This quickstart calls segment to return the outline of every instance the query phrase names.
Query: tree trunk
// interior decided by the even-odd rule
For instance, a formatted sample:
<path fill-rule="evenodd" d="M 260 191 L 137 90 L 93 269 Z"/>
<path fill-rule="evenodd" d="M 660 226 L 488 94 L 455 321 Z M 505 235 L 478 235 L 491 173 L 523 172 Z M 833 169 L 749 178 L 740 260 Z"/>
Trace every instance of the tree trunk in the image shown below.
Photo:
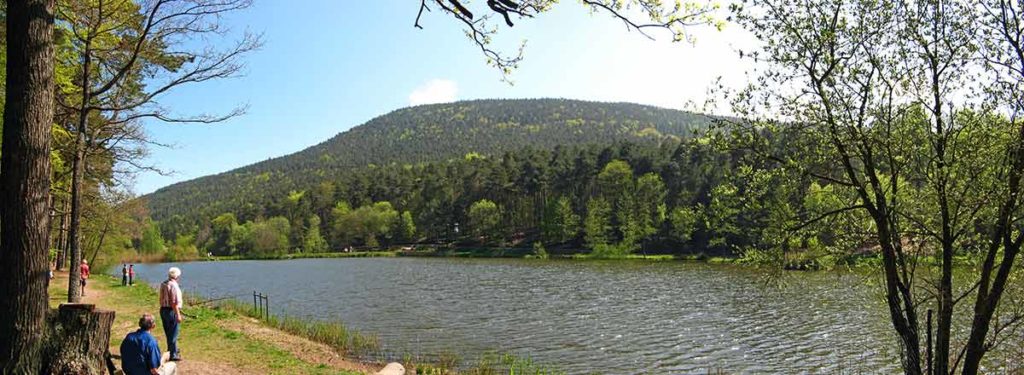
<path fill-rule="evenodd" d="M 952 293 L 952 257 L 953 253 L 952 242 L 944 240 L 943 248 L 941 278 L 939 283 L 938 298 L 939 309 L 938 313 L 935 348 L 934 349 L 935 355 L 933 359 L 934 373 L 939 374 L 947 374 L 951 373 L 950 363 L 951 347 L 951 336 L 952 320 L 954 303 Z"/>
<path fill-rule="evenodd" d="M 82 86 L 82 102 L 78 113 L 79 119 L 76 131 L 75 153 L 73 159 L 70 199 L 71 203 L 69 233 L 69 248 L 71 257 L 68 296 L 68 303 L 80 303 L 82 291 L 79 283 L 81 275 L 80 267 L 83 257 L 81 246 L 80 222 L 81 218 L 81 199 L 86 160 L 85 159 L 86 137 L 88 122 L 88 104 L 91 99 L 89 95 L 90 86 L 91 58 L 91 39 L 86 39 L 85 51 L 83 55 L 83 69 Z"/>
<path fill-rule="evenodd" d="M 81 218 L 81 190 L 85 161 L 83 156 L 84 142 L 84 133 L 79 132 L 76 142 L 76 149 L 73 164 L 71 195 L 70 223 L 68 236 L 70 257 L 68 299 L 68 303 L 77 303 L 81 301 L 82 290 L 79 282 L 81 275 L 80 267 L 83 257 L 81 246 L 80 220 Z"/>
<path fill-rule="evenodd" d="M 50 131 L 54 109 L 54 54 L 53 50 L 54 0 L 7 0 L 6 20 L 7 52 L 4 127 L 0 160 L 0 262 L 6 271 L 0 279 L 0 336 L 0 374 L 39 373 L 42 362 L 48 296 L 46 288 L 48 266 L 50 169 Z"/>
<path fill-rule="evenodd" d="M 110 231 L 110 223 L 108 222 L 104 224 L 104 227 L 101 232 L 98 239 L 97 244 L 91 257 L 90 258 L 90 263 L 95 265 L 98 254 L 101 250 L 105 239 L 106 234 Z"/>
<path fill-rule="evenodd" d="M 67 202 L 63 200 L 58 242 L 58 252 L 55 266 L 56 270 L 63 270 L 64 267 L 67 261 L 68 247 L 67 248 L 68 243 L 67 238 L 69 215 L 68 209 L 69 209 Z"/>
<path fill-rule="evenodd" d="M 94 305 L 86 304 L 63 304 L 55 313 L 51 322 L 51 340 L 53 344 L 44 373 L 51 374 L 93 374 L 98 375 L 107 373 L 106 359 L 109 348 L 111 327 L 114 321 L 115 311 L 96 310 Z"/>

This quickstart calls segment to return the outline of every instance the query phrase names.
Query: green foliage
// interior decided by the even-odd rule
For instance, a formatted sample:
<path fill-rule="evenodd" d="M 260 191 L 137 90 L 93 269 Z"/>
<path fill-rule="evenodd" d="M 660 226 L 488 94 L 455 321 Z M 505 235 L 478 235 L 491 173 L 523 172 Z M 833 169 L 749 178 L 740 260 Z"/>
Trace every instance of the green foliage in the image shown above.
<path fill-rule="evenodd" d="M 175 240 L 171 246 L 167 250 L 166 257 L 166 261 L 173 262 L 197 259 L 199 256 L 199 251 L 195 244 L 195 236 L 180 234 Z"/>
<path fill-rule="evenodd" d="M 288 252 L 289 246 L 289 235 L 291 228 L 287 219 L 279 216 L 265 220 L 245 223 L 243 233 L 241 236 L 241 246 L 239 250 L 241 254 L 256 256 L 263 256 Z"/>
<path fill-rule="evenodd" d="M 212 229 L 211 236 L 206 248 L 215 254 L 220 255 L 229 255 L 237 252 L 237 246 L 240 242 L 240 239 L 234 237 L 234 234 L 239 231 L 237 220 L 234 214 L 230 213 L 225 213 L 213 219 L 211 223 Z"/>
<path fill-rule="evenodd" d="M 316 253 L 323 252 L 328 250 L 328 244 L 320 232 L 320 225 L 321 223 L 320 218 L 314 215 L 307 220 L 309 227 L 305 235 L 303 242 L 302 251 L 308 253 Z"/>
<path fill-rule="evenodd" d="M 598 197 L 590 200 L 587 204 L 587 215 L 584 222 L 585 241 L 588 247 L 594 250 L 601 246 L 607 245 L 610 239 L 611 225 L 611 206 L 605 199 Z"/>
<path fill-rule="evenodd" d="M 600 244 L 593 247 L 589 257 L 595 259 L 619 259 L 626 258 L 633 250 L 633 244 L 620 243 L 618 244 Z"/>
<path fill-rule="evenodd" d="M 467 215 L 469 222 L 470 229 L 474 236 L 485 239 L 485 241 L 501 241 L 503 237 L 499 228 L 501 220 L 501 210 L 497 204 L 487 199 L 483 199 L 472 204 L 469 209 Z"/>
<path fill-rule="evenodd" d="M 166 248 L 158 227 L 156 223 L 149 222 L 146 226 L 142 233 L 142 236 L 138 248 L 138 252 L 142 254 L 160 254 L 165 252 Z"/>
<path fill-rule="evenodd" d="M 648 173 L 637 179 L 636 190 L 632 194 L 632 210 L 629 220 L 629 224 L 624 231 L 624 241 L 628 243 L 635 243 L 656 234 L 665 220 L 666 212 L 665 198 L 667 193 L 665 185 L 660 176 L 654 173 Z"/>
<path fill-rule="evenodd" d="M 633 172 L 631 167 L 627 162 L 620 160 L 613 160 L 606 165 L 597 177 L 598 187 L 605 198 L 616 203 L 616 209 L 622 209 L 626 202 L 621 202 L 622 198 L 629 196 L 633 188 Z"/>
<path fill-rule="evenodd" d="M 539 259 L 548 259 L 549 255 L 544 246 L 542 242 L 534 242 L 533 247 L 533 252 L 532 257 Z"/>
<path fill-rule="evenodd" d="M 378 202 L 362 206 L 355 210 L 349 210 L 347 204 L 340 202 L 332 212 L 332 226 L 335 238 L 342 244 L 360 244 L 371 247 L 379 247 L 381 239 L 390 242 L 394 234 L 398 233 L 401 223 L 399 213 L 392 206 L 390 202 Z"/>
<path fill-rule="evenodd" d="M 679 243 L 686 243 L 691 240 L 696 229 L 696 225 L 701 218 L 699 216 L 702 209 L 699 205 L 698 207 L 676 207 L 671 213 L 669 219 L 671 226 L 670 233 Z"/>
<path fill-rule="evenodd" d="M 399 218 L 398 229 L 397 231 L 401 240 L 405 242 L 414 242 L 416 239 L 416 228 L 413 216 L 410 211 L 404 211 Z"/>
<path fill-rule="evenodd" d="M 176 214 L 185 215 L 190 222 L 200 223 L 226 212 L 233 212 L 245 221 L 259 216 L 245 214 L 248 204 L 258 208 L 269 208 L 292 192 L 305 191 L 308 196 L 323 183 L 333 183 L 339 189 L 349 190 L 401 188 L 400 185 L 373 184 L 369 182 L 406 182 L 395 180 L 375 180 L 349 181 L 355 170 L 365 169 L 371 164 L 384 167 L 410 165 L 418 167 L 417 163 L 445 161 L 452 158 L 473 162 L 483 162 L 472 153 L 490 157 L 518 151 L 526 144 L 541 150 L 592 144 L 607 145 L 610 140 L 653 142 L 664 140 L 637 135 L 641 130 L 652 127 L 665 136 L 689 137 L 709 124 L 710 118 L 686 112 L 626 103 L 602 103 L 557 99 L 529 99 L 525 100 L 479 100 L 404 108 L 379 117 L 318 145 L 289 156 L 273 159 L 229 172 L 172 185 L 146 196 L 153 218 L 161 222 Z M 317 213 L 327 222 L 331 206 L 321 204 L 325 211 Z M 389 197 L 372 200 L 388 200 L 404 209 L 405 205 Z M 352 199 L 348 203 L 358 206 L 368 202 Z M 498 123 L 520 124 L 503 128 L 495 127 Z M 341 192 L 345 200 L 355 196 Z M 579 122 L 577 126 L 568 126 L 573 121 Z M 303 197 L 313 203 L 323 202 Z M 328 199 L 332 205 L 338 200 Z"/>
<path fill-rule="evenodd" d="M 580 216 L 574 212 L 571 201 L 568 197 L 562 196 L 557 199 L 549 201 L 545 209 L 541 228 L 545 241 L 555 243 L 562 243 L 574 240 L 578 236 L 580 229 Z"/>

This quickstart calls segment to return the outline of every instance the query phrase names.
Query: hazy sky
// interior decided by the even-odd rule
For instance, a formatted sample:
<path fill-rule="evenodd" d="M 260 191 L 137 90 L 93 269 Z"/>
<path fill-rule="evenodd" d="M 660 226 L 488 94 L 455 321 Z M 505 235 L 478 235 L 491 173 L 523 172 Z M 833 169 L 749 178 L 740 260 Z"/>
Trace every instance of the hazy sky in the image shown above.
<path fill-rule="evenodd" d="M 602 13 L 592 14 L 574 1 L 566 1 L 540 17 L 522 21 L 498 35 L 499 46 L 513 47 L 526 38 L 525 60 L 513 74 L 514 86 L 504 83 L 454 21 L 437 12 L 423 15 L 423 30 L 412 27 L 419 3 L 411 0 L 256 0 L 255 6 L 224 19 L 237 32 L 248 30 L 264 34 L 265 47 L 246 57 L 245 77 L 187 87 L 160 98 L 160 104 L 182 114 L 226 112 L 238 105 L 249 105 L 248 114 L 217 125 L 146 124 L 151 137 L 174 148 L 152 148 L 148 163 L 173 173 L 170 177 L 147 172 L 137 176 L 134 191 L 142 195 L 173 183 L 217 173 L 302 150 L 377 116 L 408 105 L 468 99 L 553 97 L 605 101 L 623 101 L 686 109 L 688 102 L 704 103 L 706 92 L 718 76 L 728 75 L 728 82 L 737 83 L 745 69 L 737 54 L 738 42 L 750 39 L 733 24 L 723 32 L 695 28 L 696 44 L 672 43 L 665 33 L 655 42 L 625 28 L 622 23 Z"/>

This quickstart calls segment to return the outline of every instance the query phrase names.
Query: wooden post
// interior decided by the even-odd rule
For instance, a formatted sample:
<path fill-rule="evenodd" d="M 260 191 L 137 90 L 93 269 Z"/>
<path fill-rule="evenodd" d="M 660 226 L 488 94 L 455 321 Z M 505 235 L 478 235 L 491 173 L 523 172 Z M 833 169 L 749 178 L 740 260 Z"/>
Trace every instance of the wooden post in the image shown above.
<path fill-rule="evenodd" d="M 265 304 L 265 319 L 269 320 L 269 315 L 270 317 L 269 310 L 269 295 L 265 296 L 266 303 Z"/>
<path fill-rule="evenodd" d="M 105 374 L 107 370 L 107 356 L 110 343 L 111 329 L 115 316 L 115 311 L 101 310 L 95 309 L 95 305 L 87 304 L 63 304 L 51 315 L 52 323 L 51 341 L 52 345 L 45 373 L 54 374 Z"/>

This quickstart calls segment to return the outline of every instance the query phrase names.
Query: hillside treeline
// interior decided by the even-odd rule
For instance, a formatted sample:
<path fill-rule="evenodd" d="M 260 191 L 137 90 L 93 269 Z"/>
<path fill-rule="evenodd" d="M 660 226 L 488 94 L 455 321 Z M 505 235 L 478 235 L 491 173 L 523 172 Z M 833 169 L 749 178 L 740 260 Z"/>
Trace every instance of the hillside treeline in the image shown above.
<path fill-rule="evenodd" d="M 386 165 L 355 169 L 334 179 L 323 179 L 313 189 L 292 191 L 259 204 L 251 203 L 236 211 L 211 214 L 200 207 L 162 220 L 159 225 L 164 238 L 191 237 L 202 250 L 221 255 L 267 255 L 271 253 L 336 251 L 353 246 L 375 247 L 406 243 L 457 244 L 465 246 L 542 246 L 592 252 L 599 256 L 617 256 L 635 252 L 734 254 L 743 251 L 789 246 L 795 249 L 825 251 L 841 242 L 823 221 L 804 228 L 786 228 L 803 214 L 829 209 L 836 194 L 807 178 L 800 179 L 748 151 L 725 148 L 717 137 L 699 137 L 681 141 L 673 138 L 644 142 L 621 142 L 608 146 L 559 146 L 551 150 L 528 148 L 493 156 L 470 153 L 456 159 L 430 163 Z"/>
<path fill-rule="evenodd" d="M 344 179 L 355 169 L 373 166 L 416 164 L 460 158 L 467 154 L 500 155 L 509 152 L 517 152 L 525 146 L 549 150 L 556 147 L 592 144 L 608 145 L 618 141 L 646 142 L 667 137 L 687 138 L 705 128 L 710 121 L 710 117 L 681 111 L 627 103 L 604 103 L 559 99 L 518 99 L 514 100 L 477 100 L 403 108 L 373 119 L 320 144 L 290 155 L 272 159 L 227 172 L 171 185 L 146 196 L 147 204 L 155 220 L 164 220 L 179 214 L 190 220 L 208 219 L 221 213 L 243 210 L 250 205 L 263 206 L 270 200 L 279 199 L 293 191 L 314 190 L 321 182 Z"/>

